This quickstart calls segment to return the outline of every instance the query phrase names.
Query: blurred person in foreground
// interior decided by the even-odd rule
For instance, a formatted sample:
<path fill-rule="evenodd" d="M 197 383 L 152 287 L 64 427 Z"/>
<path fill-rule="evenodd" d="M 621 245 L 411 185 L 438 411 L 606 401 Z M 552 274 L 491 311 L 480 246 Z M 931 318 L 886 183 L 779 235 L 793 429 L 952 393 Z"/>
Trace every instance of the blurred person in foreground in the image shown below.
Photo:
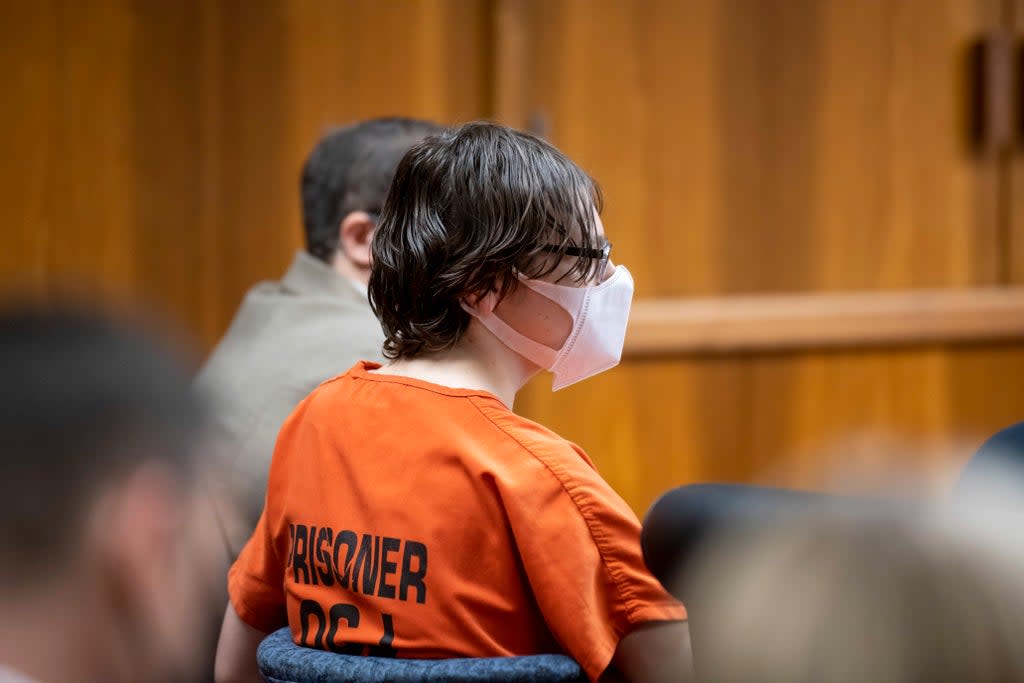
<path fill-rule="evenodd" d="M 268 469 L 279 427 L 298 403 L 321 382 L 345 371 L 359 359 L 379 359 L 384 336 L 367 300 L 366 288 L 370 272 L 370 242 L 397 164 L 411 145 L 443 128 L 423 120 L 381 117 L 336 130 L 319 141 L 305 163 L 301 177 L 302 210 L 306 249 L 297 253 L 281 281 L 259 283 L 248 292 L 229 329 L 198 374 L 197 385 L 217 399 L 213 427 L 226 454 L 228 473 L 243 497 L 246 513 L 239 528 L 230 530 L 232 550 L 236 554 L 254 527 L 263 505 Z"/>
<path fill-rule="evenodd" d="M 365 361 L 315 390 L 284 423 L 273 459 L 266 506 L 257 529 L 230 572 L 228 604 L 217 659 L 218 681 L 259 681 L 254 653 L 264 634 L 287 624 L 299 645 L 349 653 L 428 659 L 564 653 L 575 659 L 591 680 L 688 681 L 690 662 L 685 611 L 645 568 L 641 554 L 639 521 L 580 448 L 512 411 L 515 394 L 542 369 L 551 370 L 555 389 L 579 382 L 618 364 L 634 287 L 628 270 L 612 264 L 600 216 L 601 198 L 595 182 L 566 156 L 541 139 L 497 125 L 476 123 L 430 138 L 412 148 L 399 166 L 374 239 L 370 299 L 384 329 L 387 366 Z"/>
<path fill-rule="evenodd" d="M 1024 561 L 1019 535 L 1024 521 L 1021 491 L 1013 498 L 979 494 L 963 504 L 899 513 L 892 507 L 834 510 L 787 518 L 784 524 L 762 525 L 723 535 L 686 580 L 685 595 L 701 595 L 700 609 L 691 607 L 692 620 L 700 625 L 693 635 L 698 680 L 720 683 L 1009 683 L 1024 682 L 1024 582 L 1021 577 Z"/>
<path fill-rule="evenodd" d="M 224 547 L 197 469 L 203 415 L 191 392 L 189 373 L 172 352 L 152 337 L 103 315 L 72 306 L 7 304 L 0 313 L 0 362 L 4 371 L 0 391 L 0 569 L 0 681 L 26 683 L 195 681 L 203 663 L 205 606 L 217 593 L 217 571 L 224 561 Z"/>

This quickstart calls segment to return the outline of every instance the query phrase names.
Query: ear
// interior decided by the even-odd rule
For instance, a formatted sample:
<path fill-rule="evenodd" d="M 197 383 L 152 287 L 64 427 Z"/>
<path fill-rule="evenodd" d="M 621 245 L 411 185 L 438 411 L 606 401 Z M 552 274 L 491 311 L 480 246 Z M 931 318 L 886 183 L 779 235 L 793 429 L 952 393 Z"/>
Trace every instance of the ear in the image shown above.
<path fill-rule="evenodd" d="M 124 589 L 136 599 L 159 587 L 146 584 L 160 576 L 158 569 L 168 565 L 174 542 L 185 516 L 178 483 L 166 468 L 157 464 L 145 464 L 109 490 L 103 507 L 104 517 L 101 525 L 102 545 Z"/>
<path fill-rule="evenodd" d="M 357 267 L 365 269 L 370 268 L 370 247 L 376 224 L 375 218 L 365 211 L 353 211 L 345 216 L 339 226 L 339 244 L 342 254 Z"/>
<path fill-rule="evenodd" d="M 108 601 L 118 620 L 121 644 L 133 666 L 145 666 L 148 677 L 131 676 L 130 680 L 161 680 L 179 671 L 191 673 L 206 663 L 199 661 L 204 651 L 200 641 L 208 619 L 207 612 L 197 607 L 220 599 L 220 587 L 207 580 L 226 572 L 227 563 L 220 560 L 223 544 L 208 506 L 196 504 L 206 502 L 195 482 L 187 482 L 161 462 L 144 464 L 110 485 L 97 505 L 91 526 L 103 566 Z M 197 680 L 196 676 L 174 677 L 167 680 Z"/>
<path fill-rule="evenodd" d="M 468 307 L 478 314 L 485 315 L 493 312 L 498 302 L 497 291 L 491 290 L 484 295 L 474 294 L 464 297 L 462 301 L 464 307 Z"/>

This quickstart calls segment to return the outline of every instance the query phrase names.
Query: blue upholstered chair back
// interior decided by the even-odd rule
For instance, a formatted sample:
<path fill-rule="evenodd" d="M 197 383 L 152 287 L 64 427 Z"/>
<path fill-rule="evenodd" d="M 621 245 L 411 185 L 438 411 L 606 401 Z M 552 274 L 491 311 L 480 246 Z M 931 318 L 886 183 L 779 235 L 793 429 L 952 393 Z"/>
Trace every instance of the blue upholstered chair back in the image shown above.
<path fill-rule="evenodd" d="M 579 665 L 569 657 L 555 654 L 471 659 L 421 660 L 368 657 L 339 654 L 297 646 L 292 641 L 289 629 L 284 628 L 268 636 L 259 647 L 257 657 L 261 673 L 271 683 L 421 683 L 429 681 L 448 681 L 456 683 L 472 683 L 486 681 L 513 683 L 575 683 L 587 680 Z"/>

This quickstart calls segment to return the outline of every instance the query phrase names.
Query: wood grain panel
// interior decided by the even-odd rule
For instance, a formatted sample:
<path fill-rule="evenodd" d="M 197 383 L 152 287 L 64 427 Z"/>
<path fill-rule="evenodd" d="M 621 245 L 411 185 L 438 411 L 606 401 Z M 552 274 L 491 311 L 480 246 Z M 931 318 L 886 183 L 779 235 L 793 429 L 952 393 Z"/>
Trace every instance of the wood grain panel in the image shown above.
<path fill-rule="evenodd" d="M 558 0 L 524 3 L 530 38 L 527 114 L 543 113 L 551 139 L 598 177 L 607 195 L 605 222 L 618 261 L 628 265 L 636 277 L 638 299 L 792 292 L 810 293 L 1000 285 L 1002 249 L 999 164 L 970 152 L 966 134 L 966 51 L 970 41 L 1002 20 L 998 0 L 762 0 L 698 0 L 683 3 Z M 769 471 L 782 483 L 811 486 L 822 481 L 821 450 L 864 433 L 923 442 L 931 448 L 901 454 L 877 444 L 860 450 L 879 453 L 874 465 L 902 462 L 941 467 L 963 456 L 959 434 L 997 428 L 1012 410 L 992 404 L 984 425 L 968 420 L 954 397 L 974 367 L 999 380 L 1019 370 L 1019 349 L 992 349 L 992 362 L 965 364 L 967 349 L 914 349 L 631 359 L 609 375 L 551 397 L 544 379 L 532 384 L 519 400 L 524 412 L 581 441 L 638 511 L 671 484 L 712 479 L 747 481 Z"/>
<path fill-rule="evenodd" d="M 57 127 L 62 104 L 60 98 L 61 55 L 58 46 L 61 36 L 58 0 L 49 0 L 36 3 L 0 3 L 0 77 L 7 95 L 22 106 L 4 107 L 0 137 L 4 152 L 0 157 L 0 227 L 4 245 L 0 252 L 0 269 L 9 285 L 38 283 L 45 275 L 45 247 L 50 224 L 48 190 L 58 149 L 49 132 Z"/>
<path fill-rule="evenodd" d="M 136 0 L 131 4 L 132 37 L 131 68 L 126 69 L 130 102 L 121 126 L 130 155 L 127 180 L 108 201 L 117 203 L 119 194 L 130 195 L 132 213 L 116 227 L 122 239 L 131 241 L 130 263 L 134 271 L 131 295 L 143 301 L 159 302 L 160 308 L 189 329 L 202 330 L 202 311 L 217 300 L 204 288 L 202 250 L 204 239 L 202 169 L 209 153 L 203 146 L 201 84 L 204 70 L 201 23 L 203 19 L 201 2 L 159 3 Z"/>
<path fill-rule="evenodd" d="M 133 283 L 132 240 L 120 234 L 118 226 L 129 223 L 134 199 L 120 189 L 131 185 L 131 159 L 124 128 L 130 107 L 131 86 L 127 69 L 110 69 L 111 63 L 130 63 L 132 32 L 130 3 L 112 1 L 98 14 L 70 2 L 6 3 L 3 10 L 3 72 L 15 98 L 3 112 L 4 172 L 0 182 L 5 234 L 11 235 L 14 249 L 4 249 L 3 268 L 15 285 L 35 285 L 44 281 L 48 272 L 59 271 L 68 279 L 88 279 L 91 271 L 108 273 L 103 281 L 123 288 Z"/>
<path fill-rule="evenodd" d="M 259 13 L 249 12 L 247 3 L 220 3 L 215 57 L 221 68 L 219 106 L 213 114 L 219 123 L 218 185 L 222 188 L 219 208 L 223 223 L 216 231 L 222 241 L 219 266 L 225 273 L 215 291 L 221 300 L 206 337 L 212 343 L 224 328 L 245 290 L 256 280 L 277 277 L 302 241 L 298 180 L 300 168 L 313 143 L 330 128 L 373 116 L 396 115 L 417 116 L 449 123 L 487 116 L 489 97 L 484 41 L 490 29 L 488 6 L 483 0 L 418 2 L 409 0 L 381 3 L 364 0 L 357 2 L 266 2 Z M 232 17 L 248 13 L 248 26 L 238 27 Z"/>
<path fill-rule="evenodd" d="M 1014 106 L 1014 143 L 1007 164 L 1004 204 L 1006 208 L 1005 231 L 1005 242 L 1002 254 L 1006 281 L 1017 284 L 1024 283 L 1024 42 L 1024 0 L 1006 0 L 1007 21 L 1015 43 L 1015 65 L 1014 92 L 1011 98 Z"/>
<path fill-rule="evenodd" d="M 549 376 L 537 377 L 519 396 L 516 408 L 584 448 L 610 483 L 638 513 L 642 512 L 658 493 L 677 483 L 716 480 L 747 481 L 752 474 L 747 457 L 754 452 L 749 425 L 753 405 L 750 394 L 744 390 L 749 372 L 744 362 L 731 358 L 678 359 L 639 359 L 556 393 L 551 393 Z M 744 429 L 724 428 L 744 424 Z"/>
<path fill-rule="evenodd" d="M 639 296 L 817 289 L 831 290 L 993 284 L 998 256 L 994 166 L 975 163 L 965 143 L 963 58 L 970 39 L 999 19 L 995 0 L 873 0 L 869 2 L 802 0 L 658 2 L 630 3 L 563 0 L 529 3 L 533 84 L 528 108 L 548 115 L 552 139 L 590 169 L 608 190 L 606 224 L 615 241 L 618 258 L 636 269 Z"/>
<path fill-rule="evenodd" d="M 492 30 L 490 3 L 485 0 L 294 2 L 288 0 L 152 2 L 148 0 L 14 0 L 0 4 L 0 76 L 12 98 L 0 115 L 5 164 L 0 172 L 0 218 L 3 222 L 0 285 L 44 289 L 73 280 L 81 290 L 96 289 L 118 297 L 146 300 L 194 332 L 205 348 L 213 344 L 226 327 L 245 290 L 260 279 L 278 277 L 302 241 L 298 189 L 300 166 L 314 141 L 330 127 L 372 116 L 409 114 L 451 123 L 490 114 L 490 63 L 487 51 Z"/>
<path fill-rule="evenodd" d="M 1024 287 L 991 287 L 983 288 L 884 291 L 871 293 L 759 295 L 666 299 L 641 299 L 633 304 L 625 349 L 628 356 L 651 354 L 696 354 L 891 346 L 911 344 L 1013 340 L 1024 343 Z"/>
<path fill-rule="evenodd" d="M 944 495 L 964 463 L 985 437 L 1023 417 L 1019 406 L 1024 405 L 1024 349 L 1019 345 L 983 344 L 955 348 L 918 347 L 889 350 L 787 353 L 704 358 L 655 358 L 631 361 L 612 371 L 552 395 L 548 378 L 537 378 L 528 389 L 528 412 L 587 451 L 602 473 L 640 515 L 663 490 L 686 483 L 715 481 L 758 482 L 802 488 L 861 490 L 899 482 L 901 490 L 933 496 Z"/>

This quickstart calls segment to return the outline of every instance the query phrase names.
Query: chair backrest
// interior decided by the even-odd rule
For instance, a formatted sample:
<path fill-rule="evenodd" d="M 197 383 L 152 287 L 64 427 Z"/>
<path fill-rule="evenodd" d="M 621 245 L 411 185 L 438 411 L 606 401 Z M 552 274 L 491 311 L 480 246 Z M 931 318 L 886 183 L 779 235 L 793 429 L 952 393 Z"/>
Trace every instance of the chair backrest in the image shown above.
<path fill-rule="evenodd" d="M 813 506 L 831 502 L 833 497 L 820 494 L 792 490 L 737 484 L 691 484 L 672 489 L 661 496 L 652 506 L 644 519 L 641 540 L 645 562 L 654 575 L 672 591 L 680 587 L 673 582 L 697 556 L 701 546 L 715 534 L 737 525 L 773 523 L 782 515 L 803 513 Z"/>
<path fill-rule="evenodd" d="M 686 582 L 682 581 L 694 563 L 699 561 L 707 544 L 730 533 L 740 532 L 757 533 L 759 528 L 773 528 L 786 523 L 787 517 L 798 517 L 819 512 L 864 514 L 870 511 L 902 511 L 907 514 L 917 513 L 917 507 L 913 502 L 890 498 L 839 495 L 739 484 L 692 484 L 673 489 L 665 493 L 652 505 L 643 522 L 641 541 L 645 561 L 651 572 L 692 611 L 699 596 L 685 594 Z"/>
<path fill-rule="evenodd" d="M 587 680 L 580 666 L 572 659 L 564 655 L 550 654 L 510 657 L 427 660 L 399 659 L 339 654 L 294 645 L 289 628 L 284 628 L 269 635 L 259 646 L 257 657 L 261 674 L 271 683 L 381 683 L 386 681 L 398 683 L 423 683 L 429 681 L 447 681 L 455 683 L 474 683 L 488 681 L 515 683 L 579 683 Z"/>

